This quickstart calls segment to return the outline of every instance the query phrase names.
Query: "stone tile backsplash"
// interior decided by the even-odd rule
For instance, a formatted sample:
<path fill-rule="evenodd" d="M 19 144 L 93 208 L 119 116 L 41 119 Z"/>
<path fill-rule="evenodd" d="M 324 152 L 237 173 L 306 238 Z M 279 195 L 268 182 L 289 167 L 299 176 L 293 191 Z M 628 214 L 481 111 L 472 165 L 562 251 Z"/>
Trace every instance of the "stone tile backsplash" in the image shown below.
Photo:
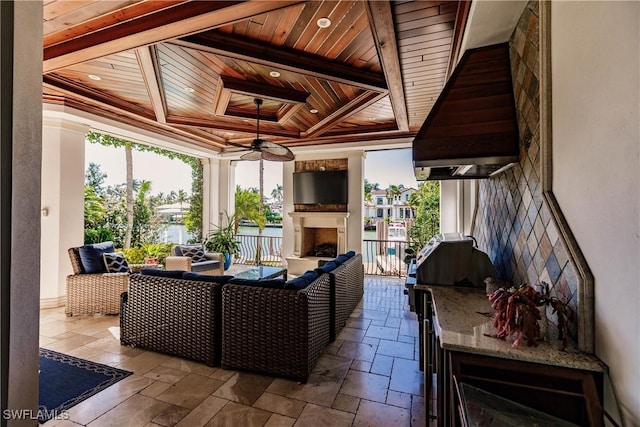
<path fill-rule="evenodd" d="M 533 284 L 544 282 L 550 285 L 550 293 L 568 304 L 576 312 L 578 282 L 575 265 L 569 260 L 567 249 L 563 243 L 541 190 L 540 169 L 539 66 L 538 1 L 531 1 L 525 9 L 510 41 L 512 76 L 517 110 L 520 138 L 520 160 L 518 164 L 495 177 L 480 181 L 479 200 L 474 232 L 480 248 L 488 253 L 498 272 L 498 279 L 517 285 L 524 283 Z M 570 333 L 574 339 L 577 333 L 576 322 L 570 324 Z M 554 321 L 553 315 L 548 311 L 549 320 Z"/>

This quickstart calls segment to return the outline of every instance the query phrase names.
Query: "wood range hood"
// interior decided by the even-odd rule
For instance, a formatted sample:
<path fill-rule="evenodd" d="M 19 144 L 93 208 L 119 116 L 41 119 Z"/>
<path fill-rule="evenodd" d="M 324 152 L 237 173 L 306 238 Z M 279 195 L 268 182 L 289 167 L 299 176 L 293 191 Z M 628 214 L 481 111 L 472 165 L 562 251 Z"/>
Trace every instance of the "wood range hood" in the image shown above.
<path fill-rule="evenodd" d="M 490 177 L 515 164 L 519 156 L 519 137 L 511 73 L 509 49 L 508 42 L 466 51 L 444 88 L 413 142 L 413 161 L 417 181 Z"/>

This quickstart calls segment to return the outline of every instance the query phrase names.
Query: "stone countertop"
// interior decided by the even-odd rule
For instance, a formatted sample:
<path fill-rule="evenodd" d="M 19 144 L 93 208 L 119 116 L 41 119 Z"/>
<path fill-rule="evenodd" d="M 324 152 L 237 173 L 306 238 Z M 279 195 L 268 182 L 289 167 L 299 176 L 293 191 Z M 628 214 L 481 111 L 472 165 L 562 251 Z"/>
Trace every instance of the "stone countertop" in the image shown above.
<path fill-rule="evenodd" d="M 434 324 L 435 331 L 439 338 L 442 348 L 449 350 L 523 361 L 590 371 L 601 372 L 607 371 L 606 365 L 595 356 L 581 352 L 574 348 L 569 348 L 565 351 L 560 350 L 561 343 L 557 339 L 546 337 L 544 341 L 538 343 L 538 347 L 528 346 L 524 337 L 520 342 L 518 347 L 513 348 L 512 344 L 515 338 L 511 337 L 504 340 L 485 335 L 496 333 L 491 316 L 493 310 L 483 290 L 445 286 L 416 285 L 415 289 L 431 292 L 436 320 Z M 555 330 L 549 333 L 555 337 Z"/>

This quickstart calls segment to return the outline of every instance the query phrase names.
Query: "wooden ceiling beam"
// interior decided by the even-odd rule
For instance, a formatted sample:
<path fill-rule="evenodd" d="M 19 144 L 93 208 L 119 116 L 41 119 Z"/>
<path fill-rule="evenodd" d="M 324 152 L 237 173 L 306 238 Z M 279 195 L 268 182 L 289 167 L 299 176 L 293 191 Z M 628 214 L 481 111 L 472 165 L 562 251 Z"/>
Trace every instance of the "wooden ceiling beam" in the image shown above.
<path fill-rule="evenodd" d="M 306 138 L 316 137 L 320 135 L 339 124 L 346 119 L 383 98 L 388 94 L 384 93 L 380 93 L 368 91 L 358 96 L 342 107 L 336 110 L 331 114 L 301 134 L 301 137 Z"/>
<path fill-rule="evenodd" d="M 383 76 L 339 63 L 333 63 L 317 56 L 300 52 L 258 43 L 254 40 L 243 40 L 237 37 L 233 37 L 213 31 L 197 34 L 170 41 L 170 43 L 193 49 L 265 66 L 270 67 L 320 79 L 329 80 L 364 89 L 378 92 L 387 90 L 387 86 Z"/>
<path fill-rule="evenodd" d="M 404 94 L 404 88 L 402 80 L 402 71 L 400 67 L 400 63 L 393 19 L 390 2 L 384 1 L 368 1 L 366 4 L 367 13 L 385 77 L 388 85 L 390 100 L 394 113 L 399 131 L 409 131 L 409 123 L 407 109 Z"/>
<path fill-rule="evenodd" d="M 216 120 L 198 119 L 185 117 L 173 116 L 169 115 L 167 119 L 168 123 L 172 125 L 189 126 L 203 128 L 207 128 L 225 131 L 248 133 L 249 134 L 255 134 L 256 130 L 256 126 L 253 124 L 241 124 L 228 122 L 224 122 L 220 120 Z M 261 136 L 266 135 L 278 136 L 290 138 L 297 138 L 301 136 L 299 131 L 280 129 L 272 129 L 261 126 L 260 131 Z"/>
<path fill-rule="evenodd" d="M 225 76 L 219 76 L 224 88 L 230 90 L 231 92 L 238 93 L 259 98 L 261 97 L 282 102 L 296 104 L 305 103 L 310 94 L 308 93 L 284 87 L 280 87 L 268 85 L 262 83 Z"/>
<path fill-rule="evenodd" d="M 112 25 L 52 46 L 44 47 L 43 73 L 49 73 L 58 69 L 121 52 L 161 42 L 251 18 L 251 17 L 297 4 L 300 1 L 275 0 L 271 1 L 194 1 L 182 3 Z"/>
<path fill-rule="evenodd" d="M 148 46 L 139 48 L 135 50 L 136 57 L 144 80 L 146 88 L 158 122 L 161 123 L 166 123 L 166 105 L 163 90 L 159 82 L 161 80 L 159 64 L 154 46 Z"/>

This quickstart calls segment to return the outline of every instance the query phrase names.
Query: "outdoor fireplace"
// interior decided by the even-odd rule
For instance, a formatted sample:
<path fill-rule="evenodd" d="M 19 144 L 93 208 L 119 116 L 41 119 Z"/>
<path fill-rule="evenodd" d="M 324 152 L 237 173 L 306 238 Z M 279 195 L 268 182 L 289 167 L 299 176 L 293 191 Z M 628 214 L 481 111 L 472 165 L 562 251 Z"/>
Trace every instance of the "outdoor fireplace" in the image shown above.
<path fill-rule="evenodd" d="M 345 212 L 293 212 L 288 214 L 293 218 L 294 240 L 294 257 L 287 258 L 287 264 L 289 271 L 293 274 L 299 274 L 309 269 L 318 268 L 318 258 L 334 258 L 338 254 L 346 252 L 347 220 L 349 213 Z"/>

